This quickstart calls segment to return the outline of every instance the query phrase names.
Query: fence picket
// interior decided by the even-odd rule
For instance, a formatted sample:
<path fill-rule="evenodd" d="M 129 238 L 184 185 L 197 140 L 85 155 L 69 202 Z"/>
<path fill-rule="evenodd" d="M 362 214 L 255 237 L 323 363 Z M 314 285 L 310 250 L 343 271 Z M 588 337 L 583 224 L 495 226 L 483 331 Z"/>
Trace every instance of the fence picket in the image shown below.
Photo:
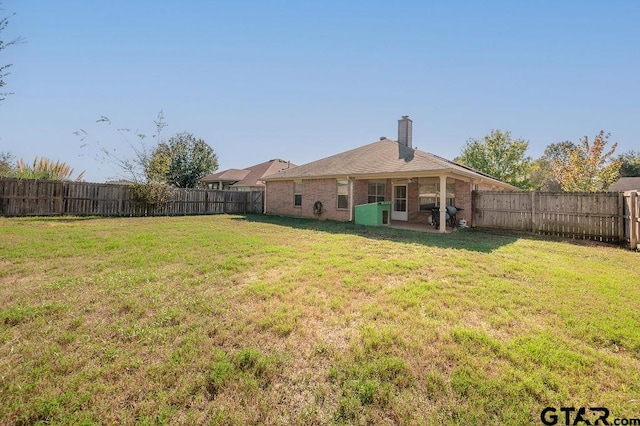
<path fill-rule="evenodd" d="M 632 191 L 625 193 L 561 193 L 493 191 L 474 191 L 472 198 L 472 222 L 475 227 L 521 230 L 544 234 L 580 239 L 587 239 L 608 242 L 627 241 L 633 249 L 637 242 L 639 224 L 638 220 L 637 191 Z M 636 216 L 632 217 L 634 211 Z"/>
<path fill-rule="evenodd" d="M 263 213 L 263 191 L 251 191 L 247 193 L 239 191 L 228 191 L 201 189 L 174 189 L 167 203 L 150 205 L 136 201 L 132 188 L 126 185 L 101 184 L 97 183 L 48 181 L 7 178 L 1 178 L 0 183 L 0 216 L 58 215 L 138 216 L 212 214 L 229 213 Z"/>

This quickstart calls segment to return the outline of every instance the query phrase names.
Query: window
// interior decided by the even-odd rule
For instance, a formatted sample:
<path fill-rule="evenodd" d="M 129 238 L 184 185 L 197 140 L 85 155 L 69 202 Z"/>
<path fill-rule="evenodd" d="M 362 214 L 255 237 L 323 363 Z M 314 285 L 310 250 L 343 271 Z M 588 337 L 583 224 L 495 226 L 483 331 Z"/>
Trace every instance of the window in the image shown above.
<path fill-rule="evenodd" d="M 430 210 L 438 205 L 439 195 L 439 180 L 436 178 L 430 178 L 428 179 L 420 180 L 419 187 L 419 207 L 421 211 L 425 211 Z"/>
<path fill-rule="evenodd" d="M 439 206 L 440 194 L 440 182 L 439 178 L 427 178 L 425 179 L 421 179 L 419 183 L 419 207 L 421 211 L 429 211 L 434 208 Z M 452 179 L 447 179 L 446 188 L 447 205 L 454 205 L 455 199 L 455 181 Z"/>
<path fill-rule="evenodd" d="M 301 207 L 302 203 L 302 182 L 294 182 L 294 207 Z"/>
<path fill-rule="evenodd" d="M 385 185 L 384 183 L 369 183 L 368 190 L 368 203 L 373 203 L 381 201 L 384 201 Z"/>
<path fill-rule="evenodd" d="M 348 180 L 337 180 L 337 209 L 348 209 Z"/>

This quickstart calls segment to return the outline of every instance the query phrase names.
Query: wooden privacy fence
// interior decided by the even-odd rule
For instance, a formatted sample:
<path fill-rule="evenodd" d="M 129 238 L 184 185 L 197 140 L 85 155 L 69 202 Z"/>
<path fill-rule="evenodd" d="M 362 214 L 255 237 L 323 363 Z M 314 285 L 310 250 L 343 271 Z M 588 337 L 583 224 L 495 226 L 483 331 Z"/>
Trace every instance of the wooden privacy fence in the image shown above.
<path fill-rule="evenodd" d="M 130 216 L 189 215 L 232 213 L 238 214 L 253 213 L 263 213 L 263 191 L 228 191 L 200 189 L 173 189 L 167 203 L 151 204 L 137 201 L 132 186 L 94 183 L 55 181 L 47 181 L 20 179 L 0 179 L 0 216 L 58 215 Z"/>
<path fill-rule="evenodd" d="M 472 223 L 475 227 L 523 230 L 543 234 L 574 238 L 611 242 L 627 241 L 634 250 L 637 246 L 638 232 L 638 212 L 637 191 L 622 193 L 605 192 L 597 193 L 565 193 L 490 191 L 472 191 Z"/>

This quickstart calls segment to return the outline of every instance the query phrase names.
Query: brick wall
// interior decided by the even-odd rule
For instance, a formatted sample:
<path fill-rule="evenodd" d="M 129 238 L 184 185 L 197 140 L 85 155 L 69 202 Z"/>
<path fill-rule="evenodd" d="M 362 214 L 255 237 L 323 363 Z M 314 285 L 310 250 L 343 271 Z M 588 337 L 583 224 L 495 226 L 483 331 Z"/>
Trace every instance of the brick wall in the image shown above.
<path fill-rule="evenodd" d="M 302 180 L 302 205 L 299 207 L 294 207 L 294 181 L 273 181 L 267 183 L 266 196 L 266 213 L 269 214 L 297 217 L 326 219 L 340 221 L 349 221 L 349 210 L 337 210 L 337 179 L 315 179 L 313 180 Z M 313 214 L 313 206 L 317 200 L 323 204 L 323 214 L 319 217 Z"/>
<path fill-rule="evenodd" d="M 354 192 L 353 197 L 355 206 L 368 203 L 369 189 L 369 180 L 354 180 Z M 391 179 L 380 181 L 382 180 L 374 180 L 374 182 L 385 183 L 385 188 L 384 197 L 385 201 L 392 201 L 392 188 Z"/>
<path fill-rule="evenodd" d="M 419 184 L 418 179 L 413 179 L 413 182 L 409 183 L 407 188 L 408 194 L 408 222 L 414 222 L 423 224 L 427 224 L 431 222 L 431 211 L 420 211 L 419 200 Z"/>
<path fill-rule="evenodd" d="M 353 182 L 353 200 L 355 206 L 368 203 L 368 180 L 357 180 Z"/>
<path fill-rule="evenodd" d="M 268 182 L 266 190 L 266 213 L 294 217 L 317 218 L 313 213 L 313 205 L 317 200 L 323 203 L 324 212 L 318 219 L 327 219 L 339 221 L 349 221 L 349 210 L 337 210 L 337 183 L 336 179 L 302 180 L 302 207 L 294 207 L 294 181 L 278 181 Z M 420 211 L 419 200 L 419 183 L 416 177 L 408 186 L 408 221 L 413 222 L 427 224 L 431 222 L 431 211 Z M 455 179 L 455 205 L 463 209 L 457 215 L 457 220 L 465 219 L 470 227 L 472 218 L 471 205 L 471 183 Z M 353 185 L 353 206 L 368 203 L 368 180 L 354 180 Z M 392 184 L 390 179 L 385 181 L 385 201 L 392 201 Z"/>
<path fill-rule="evenodd" d="M 275 181 L 266 183 L 266 206 L 265 210 L 267 214 L 271 214 L 296 217 L 302 217 L 303 213 L 301 207 L 294 207 L 294 181 Z M 304 202 L 304 195 L 303 197 L 303 204 Z"/>
<path fill-rule="evenodd" d="M 419 180 L 414 178 L 412 182 L 408 184 L 408 218 L 409 222 L 414 222 L 426 224 L 431 223 L 431 211 L 420 211 L 419 198 Z M 469 182 L 455 180 L 455 206 L 464 209 L 456 215 L 456 220 L 465 219 L 470 225 L 471 215 L 471 186 Z"/>
<path fill-rule="evenodd" d="M 457 212 L 456 218 L 458 222 L 462 219 L 466 219 L 468 226 L 471 226 L 472 211 L 471 210 L 471 183 L 457 180 L 455 182 L 455 206 L 464 210 Z"/>

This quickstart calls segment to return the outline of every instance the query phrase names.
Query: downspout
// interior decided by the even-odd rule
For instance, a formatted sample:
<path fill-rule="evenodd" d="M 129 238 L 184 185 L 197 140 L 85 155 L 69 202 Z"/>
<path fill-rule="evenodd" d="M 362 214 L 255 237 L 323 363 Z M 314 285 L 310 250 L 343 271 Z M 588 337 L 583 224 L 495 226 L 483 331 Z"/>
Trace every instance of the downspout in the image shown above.
<path fill-rule="evenodd" d="M 352 178 L 351 178 L 347 176 L 347 177 L 349 184 L 349 221 L 353 223 L 353 215 L 354 211 L 353 200 L 353 182 Z"/>
<path fill-rule="evenodd" d="M 267 192 L 268 182 L 265 182 L 264 198 L 263 213 L 264 214 L 266 215 L 267 211 Z"/>

